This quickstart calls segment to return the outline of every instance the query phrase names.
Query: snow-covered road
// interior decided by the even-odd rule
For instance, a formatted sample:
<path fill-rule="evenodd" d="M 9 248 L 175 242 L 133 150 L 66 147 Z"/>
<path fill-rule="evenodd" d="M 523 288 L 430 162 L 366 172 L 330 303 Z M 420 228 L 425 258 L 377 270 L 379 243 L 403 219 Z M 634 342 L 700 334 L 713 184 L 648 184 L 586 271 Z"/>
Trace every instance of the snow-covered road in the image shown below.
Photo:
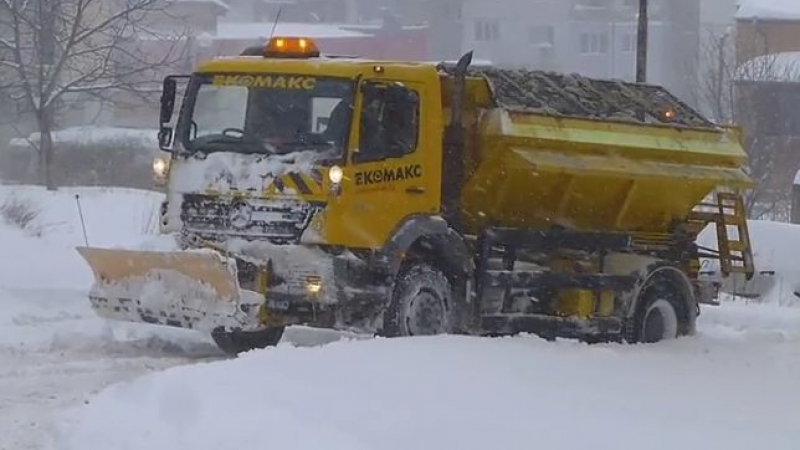
<path fill-rule="evenodd" d="M 102 245 L 113 245 L 146 238 L 154 223 L 151 215 L 157 212 L 158 195 L 127 190 L 67 189 L 51 195 L 35 188 L 5 187 L 0 190 L 0 205 L 13 198 L 40 213 L 27 232 L 0 221 L 0 380 L 0 450 L 49 448 L 53 434 L 53 412 L 88 401 L 96 393 L 112 383 L 131 380 L 142 374 L 186 363 L 224 358 L 209 339 L 194 332 L 107 322 L 95 316 L 89 308 L 86 294 L 91 278 L 89 270 L 74 249 L 83 239 L 74 193 L 80 193 L 90 239 Z M 42 237 L 30 236 L 40 229 Z"/>
<path fill-rule="evenodd" d="M 179 346 L 177 337 L 163 338 L 153 335 L 122 339 L 93 319 L 68 313 L 56 317 L 18 316 L 15 324 L 3 326 L 2 333 L 4 340 L 0 345 L 0 442 L 1 449 L 46 449 L 53 434 L 52 413 L 66 407 L 88 402 L 92 395 L 112 383 L 131 380 L 147 372 L 205 359 L 220 358 L 215 346 L 199 341 L 193 345 Z M 82 292 L 18 291 L 13 294 L 24 301 L 38 300 L 41 295 L 67 302 L 86 302 Z M 4 293 L 1 301 L 6 301 L 8 293 Z"/>
<path fill-rule="evenodd" d="M 91 282 L 90 271 L 74 249 L 83 239 L 71 190 L 50 194 L 27 188 L 13 190 L 42 210 L 38 222 L 46 229 L 39 238 L 0 223 L 0 405 L 0 450 L 38 449 L 107 450 L 142 448 L 157 450 L 278 447 L 286 449 L 466 449 L 546 447 L 552 449 L 584 447 L 618 449 L 796 449 L 800 440 L 800 309 L 735 302 L 702 310 L 698 336 L 650 346 L 586 345 L 571 341 L 547 342 L 528 336 L 494 339 L 459 337 L 346 340 L 319 347 L 342 336 L 292 327 L 277 348 L 253 352 L 231 360 L 220 353 L 207 336 L 190 331 L 103 321 L 90 312 L 85 293 Z M 102 246 L 128 245 L 149 238 L 159 195 L 125 190 L 80 190 L 90 242 Z M 800 242 L 799 232 L 795 237 L 774 237 L 785 248 Z M 0 206 L 12 189 L 0 188 Z"/>

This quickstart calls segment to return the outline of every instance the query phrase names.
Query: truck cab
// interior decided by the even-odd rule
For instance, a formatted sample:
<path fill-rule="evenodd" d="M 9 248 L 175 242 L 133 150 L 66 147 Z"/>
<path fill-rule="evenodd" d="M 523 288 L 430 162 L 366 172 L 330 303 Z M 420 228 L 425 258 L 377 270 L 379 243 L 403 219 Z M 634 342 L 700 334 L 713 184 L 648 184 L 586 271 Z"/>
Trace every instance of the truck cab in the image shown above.
<path fill-rule="evenodd" d="M 275 244 L 313 244 L 367 248 L 380 246 L 404 216 L 439 211 L 442 129 L 441 94 L 436 70 L 432 64 L 390 64 L 328 60 L 324 76 L 314 72 L 315 60 L 299 57 L 317 55 L 313 48 L 294 53 L 278 50 L 278 43 L 289 46 L 294 40 L 277 38 L 262 56 L 220 59 L 202 65 L 191 77 L 174 134 L 169 126 L 172 98 L 166 99 L 162 135 L 162 148 L 172 155 L 156 164 L 163 169 L 159 179 L 168 185 L 169 197 L 163 222 L 164 232 L 187 231 L 207 239 L 225 238 L 262 239 Z M 246 209 L 226 207 L 233 199 L 251 199 L 250 208 L 257 208 L 245 223 Z M 223 207 L 215 209 L 209 197 L 218 198 Z"/>

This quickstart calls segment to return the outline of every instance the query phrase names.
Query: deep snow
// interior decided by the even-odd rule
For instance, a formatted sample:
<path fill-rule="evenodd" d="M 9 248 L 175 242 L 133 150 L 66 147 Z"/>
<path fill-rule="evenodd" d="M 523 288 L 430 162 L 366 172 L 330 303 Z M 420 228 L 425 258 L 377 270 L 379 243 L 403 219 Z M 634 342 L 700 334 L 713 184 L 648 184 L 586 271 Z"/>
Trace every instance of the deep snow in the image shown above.
<path fill-rule="evenodd" d="M 233 360 L 222 355 L 207 337 L 197 332 L 100 320 L 90 311 L 86 294 L 91 282 L 91 272 L 73 248 L 83 243 L 74 194 L 79 192 L 91 245 L 134 247 L 153 240 L 160 194 L 114 189 L 65 189 L 53 194 L 35 188 L 1 187 L 0 205 L 12 192 L 42 207 L 40 238 L 0 223 L 0 358 L 0 449 L 211 449 L 245 447 L 357 449 L 387 448 L 458 449 L 515 447 L 640 449 L 796 448 L 800 438 L 800 308 L 779 307 L 774 290 L 762 306 L 740 300 L 702 309 L 697 336 L 650 346 L 600 345 L 590 346 L 570 341 L 549 343 L 531 336 L 491 339 L 451 337 L 339 340 L 339 333 L 290 328 L 278 348 L 251 352 Z M 759 222 L 752 225 L 759 265 L 776 269 L 786 285 L 800 280 L 800 267 L 794 262 L 792 246 L 800 240 L 799 226 Z"/>
<path fill-rule="evenodd" d="M 704 315 L 702 335 L 654 346 L 586 345 L 568 341 L 549 343 L 534 337 L 495 338 L 443 337 L 338 342 L 321 348 L 297 349 L 287 345 L 248 353 L 233 361 L 180 367 L 112 387 L 86 405 L 62 414 L 59 439 L 66 449 L 108 449 L 147 448 L 152 450 L 274 447 L 284 449 L 486 449 L 490 448 L 709 449 L 795 449 L 800 441 L 800 355 L 800 315 L 774 320 L 775 309 L 730 307 Z M 746 324 L 754 311 L 765 320 L 751 330 Z"/>

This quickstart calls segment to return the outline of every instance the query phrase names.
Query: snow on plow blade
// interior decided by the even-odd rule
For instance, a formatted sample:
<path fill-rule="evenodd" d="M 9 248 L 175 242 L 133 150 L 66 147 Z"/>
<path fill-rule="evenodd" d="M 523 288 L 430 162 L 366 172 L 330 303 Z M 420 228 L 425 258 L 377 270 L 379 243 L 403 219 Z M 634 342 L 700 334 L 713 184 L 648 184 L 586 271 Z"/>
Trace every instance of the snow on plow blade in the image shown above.
<path fill-rule="evenodd" d="M 250 292 L 240 290 L 232 262 L 218 253 L 211 251 L 180 251 L 168 252 L 117 250 L 81 247 L 78 251 L 91 267 L 95 280 L 89 295 L 94 310 L 101 316 L 113 319 L 136 322 L 144 322 L 209 331 L 221 326 L 246 329 L 254 327 L 257 322 L 254 310 L 252 315 L 244 312 L 240 307 L 243 295 Z"/>

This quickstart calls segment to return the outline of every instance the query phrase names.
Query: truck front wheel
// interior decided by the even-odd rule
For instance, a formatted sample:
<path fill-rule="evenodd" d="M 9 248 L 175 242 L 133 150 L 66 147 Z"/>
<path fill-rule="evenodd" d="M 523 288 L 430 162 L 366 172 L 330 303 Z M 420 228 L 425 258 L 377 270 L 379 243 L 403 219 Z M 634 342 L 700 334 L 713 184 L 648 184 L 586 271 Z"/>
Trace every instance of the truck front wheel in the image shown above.
<path fill-rule="evenodd" d="M 458 332 L 458 316 L 454 299 L 451 283 L 442 271 L 428 263 L 414 263 L 401 270 L 396 279 L 390 304 L 384 314 L 383 328 L 380 334 L 386 337 L 393 337 L 446 334 Z"/>
<path fill-rule="evenodd" d="M 277 345 L 283 335 L 284 327 L 272 327 L 261 330 L 253 331 L 232 331 L 216 330 L 211 333 L 212 338 L 217 346 L 224 352 L 233 355 L 256 349 L 262 349 L 271 346 Z"/>

